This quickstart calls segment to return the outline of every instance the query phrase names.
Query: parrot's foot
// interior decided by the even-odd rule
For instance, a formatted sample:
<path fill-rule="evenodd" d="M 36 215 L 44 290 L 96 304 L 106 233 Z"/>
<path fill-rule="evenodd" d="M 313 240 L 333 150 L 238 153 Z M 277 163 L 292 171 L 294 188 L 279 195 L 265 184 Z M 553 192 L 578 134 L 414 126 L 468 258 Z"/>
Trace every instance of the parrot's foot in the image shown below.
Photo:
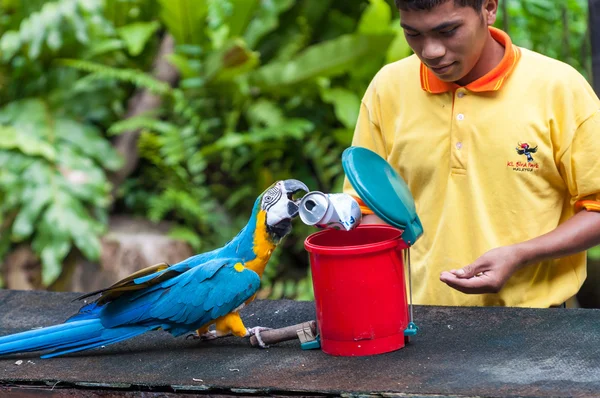
<path fill-rule="evenodd" d="M 222 334 L 215 330 L 211 330 L 201 334 L 193 333 L 186 336 L 186 339 L 190 339 L 206 341 L 207 340 L 212 340 L 230 335 L 231 334 Z"/>
<path fill-rule="evenodd" d="M 258 327 L 248 328 L 247 331 L 247 336 L 255 336 L 257 340 L 260 347 L 263 348 L 269 348 L 269 346 L 264 343 L 260 335 L 260 332 L 268 330 L 272 329 L 271 328 L 256 326 Z"/>

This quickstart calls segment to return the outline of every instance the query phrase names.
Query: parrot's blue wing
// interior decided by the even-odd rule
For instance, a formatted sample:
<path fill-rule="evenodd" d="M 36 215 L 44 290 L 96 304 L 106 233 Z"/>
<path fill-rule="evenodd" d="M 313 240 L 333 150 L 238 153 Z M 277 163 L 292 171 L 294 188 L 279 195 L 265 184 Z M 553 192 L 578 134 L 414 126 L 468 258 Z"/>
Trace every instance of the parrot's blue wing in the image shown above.
<path fill-rule="evenodd" d="M 125 293 L 142 290 L 177 276 L 191 269 L 201 265 L 219 256 L 220 248 L 212 251 L 193 256 L 173 265 L 162 263 L 142 269 L 106 288 L 85 294 L 77 297 L 77 301 L 101 294 L 101 296 L 96 300 L 99 305 L 103 305 L 116 299 Z"/>
<path fill-rule="evenodd" d="M 234 310 L 255 294 L 260 285 L 260 278 L 255 272 L 240 265 L 233 259 L 215 259 L 147 289 L 130 295 L 125 295 L 110 303 L 102 311 L 101 319 L 106 328 L 130 324 L 153 324 L 164 329 L 170 329 L 177 335 L 197 329 L 209 322 Z"/>
<path fill-rule="evenodd" d="M 260 286 L 260 277 L 253 271 L 242 267 L 235 269 L 235 264 L 229 263 L 218 271 L 213 278 L 205 280 L 190 294 L 188 286 L 175 285 L 164 297 L 160 304 L 152 307 L 151 316 L 179 326 L 171 331 L 175 336 L 197 329 L 218 318 L 230 313 L 241 306 L 257 292 Z"/>
<path fill-rule="evenodd" d="M 196 267 L 201 266 L 210 261 L 217 258 L 221 249 L 221 248 L 208 252 L 199 254 L 188 258 L 180 262 L 170 266 L 168 269 L 162 269 L 155 273 L 150 274 L 135 278 L 133 281 L 136 285 L 141 285 L 149 282 L 160 276 L 164 273 L 169 271 L 171 272 L 176 271 L 174 272 L 182 273 Z"/>

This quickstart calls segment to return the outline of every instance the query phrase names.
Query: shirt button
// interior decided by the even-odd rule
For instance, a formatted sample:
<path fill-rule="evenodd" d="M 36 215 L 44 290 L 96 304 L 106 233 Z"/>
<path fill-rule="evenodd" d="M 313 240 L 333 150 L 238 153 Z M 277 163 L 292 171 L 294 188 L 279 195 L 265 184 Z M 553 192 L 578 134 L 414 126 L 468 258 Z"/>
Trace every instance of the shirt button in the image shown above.
<path fill-rule="evenodd" d="M 463 146 L 462 142 L 457 142 L 456 145 L 455 144 L 457 150 L 461 150 Z"/>
<path fill-rule="evenodd" d="M 465 93 L 461 91 L 460 90 L 457 94 L 458 98 L 463 98 L 465 95 Z"/>
<path fill-rule="evenodd" d="M 457 116 L 457 120 L 461 121 L 464 120 L 464 114 L 458 114 Z"/>

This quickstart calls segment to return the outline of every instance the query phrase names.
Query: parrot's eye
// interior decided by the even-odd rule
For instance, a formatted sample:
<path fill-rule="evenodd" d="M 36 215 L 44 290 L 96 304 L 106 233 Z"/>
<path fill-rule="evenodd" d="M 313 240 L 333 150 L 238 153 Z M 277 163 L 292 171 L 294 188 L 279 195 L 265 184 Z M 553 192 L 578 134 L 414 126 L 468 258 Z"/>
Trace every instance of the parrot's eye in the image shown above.
<path fill-rule="evenodd" d="M 278 201 L 282 194 L 280 190 L 278 188 L 274 187 L 272 188 L 271 188 L 264 194 L 263 199 L 263 207 L 267 210 L 275 203 Z"/>

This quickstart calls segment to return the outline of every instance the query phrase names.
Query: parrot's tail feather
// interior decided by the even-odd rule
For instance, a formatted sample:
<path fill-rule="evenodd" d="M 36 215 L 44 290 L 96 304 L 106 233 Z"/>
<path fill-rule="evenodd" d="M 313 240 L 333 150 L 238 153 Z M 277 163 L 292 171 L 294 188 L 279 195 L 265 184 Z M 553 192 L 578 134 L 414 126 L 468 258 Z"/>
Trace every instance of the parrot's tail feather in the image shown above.
<path fill-rule="evenodd" d="M 14 353 L 47 350 L 53 349 L 55 351 L 42 357 L 47 358 L 115 343 L 138 335 L 154 328 L 149 326 L 126 326 L 108 329 L 104 327 L 99 319 L 85 319 L 40 329 L 32 330 L 7 336 L 0 337 L 0 355 Z"/>
<path fill-rule="evenodd" d="M 99 305 L 95 302 L 92 302 L 82 307 L 78 312 L 78 313 L 72 316 L 65 321 L 66 324 L 71 322 L 78 321 L 86 319 L 93 319 L 98 318 L 98 314 L 99 314 L 103 307 Z"/>
<path fill-rule="evenodd" d="M 131 327 L 126 327 L 114 329 L 105 329 L 105 332 L 119 332 L 117 333 L 103 333 L 100 338 L 91 339 L 73 344 L 61 346 L 51 353 L 40 356 L 45 359 L 89 349 L 100 347 L 126 340 L 128 339 L 144 333 L 153 328 L 142 326 L 133 326 Z"/>
<path fill-rule="evenodd" d="M 3 337 L 0 338 L 0 355 L 5 354 L 20 352 L 36 351 L 59 346 L 65 344 L 69 344 L 75 341 L 87 339 L 99 335 L 104 328 L 99 319 L 89 319 L 87 320 L 77 321 L 39 329 L 32 330 Z"/>

